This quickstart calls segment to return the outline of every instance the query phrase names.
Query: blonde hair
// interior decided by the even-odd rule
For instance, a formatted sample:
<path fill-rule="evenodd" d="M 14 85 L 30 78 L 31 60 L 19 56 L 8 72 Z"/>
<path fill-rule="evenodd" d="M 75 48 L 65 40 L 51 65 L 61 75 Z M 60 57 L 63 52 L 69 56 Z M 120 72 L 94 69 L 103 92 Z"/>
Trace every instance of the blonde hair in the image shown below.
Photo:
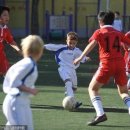
<path fill-rule="evenodd" d="M 44 42 L 43 41 L 40 37 L 41 36 L 35 35 L 30 35 L 28 36 L 23 39 L 22 40 L 21 44 L 22 50 L 24 56 L 30 56 L 39 54 L 43 49 Z"/>

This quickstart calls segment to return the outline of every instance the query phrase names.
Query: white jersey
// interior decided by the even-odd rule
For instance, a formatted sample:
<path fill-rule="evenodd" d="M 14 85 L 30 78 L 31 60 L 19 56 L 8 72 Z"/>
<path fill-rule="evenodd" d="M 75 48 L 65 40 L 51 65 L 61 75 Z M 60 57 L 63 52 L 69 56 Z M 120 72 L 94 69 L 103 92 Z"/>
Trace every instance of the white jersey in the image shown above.
<path fill-rule="evenodd" d="M 29 58 L 25 58 L 21 60 L 9 68 L 8 72 L 6 73 L 5 78 L 3 84 L 3 91 L 8 94 L 8 93 L 11 89 L 12 88 L 17 88 L 22 85 L 26 85 L 24 86 L 34 88 L 35 82 L 37 78 L 38 75 L 36 63 L 31 59 L 33 58 L 27 57 Z M 21 94 L 28 95 L 26 92 L 21 92 Z"/>
<path fill-rule="evenodd" d="M 82 51 L 78 48 L 75 47 L 75 48 L 71 50 L 66 46 L 68 45 L 60 44 L 47 44 L 43 46 L 46 48 L 45 49 L 52 51 L 56 52 L 55 53 L 55 59 L 58 65 L 61 66 L 69 67 L 74 69 L 78 68 L 80 64 L 76 65 L 73 64 L 73 61 L 77 58 L 82 54 Z M 84 57 L 81 62 L 84 63 L 87 59 L 87 57 Z"/>
<path fill-rule="evenodd" d="M 114 28 L 119 31 L 122 31 L 122 21 L 119 19 L 115 19 L 113 25 Z"/>

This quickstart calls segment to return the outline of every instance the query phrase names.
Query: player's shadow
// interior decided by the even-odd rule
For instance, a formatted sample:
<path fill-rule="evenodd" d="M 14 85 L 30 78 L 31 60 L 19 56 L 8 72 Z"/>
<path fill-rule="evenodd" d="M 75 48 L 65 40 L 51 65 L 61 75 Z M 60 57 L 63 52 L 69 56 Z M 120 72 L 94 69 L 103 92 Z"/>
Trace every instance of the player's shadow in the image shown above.
<path fill-rule="evenodd" d="M 126 109 L 122 108 L 118 108 L 114 107 L 116 108 L 112 107 L 104 107 L 104 111 L 106 112 L 110 112 L 121 113 L 127 113 L 129 111 Z M 89 106 L 88 104 L 86 108 L 82 108 L 82 107 L 77 109 L 76 112 L 95 112 L 95 109 L 94 108 Z"/>
<path fill-rule="evenodd" d="M 63 110 L 63 107 L 61 106 L 49 105 L 43 105 L 35 104 L 31 104 L 31 108 L 34 109 L 52 109 Z"/>
<path fill-rule="evenodd" d="M 35 104 L 31 104 L 31 108 L 34 109 L 50 109 L 59 110 L 63 110 L 65 109 L 61 106 L 51 105 L 43 105 Z M 129 111 L 127 109 L 121 108 L 108 107 L 104 107 L 105 112 L 111 112 L 122 113 L 126 113 Z M 91 112 L 95 112 L 95 109 L 89 105 L 84 105 L 87 107 L 85 108 L 81 107 L 81 108 L 76 109 L 70 112 L 86 112 L 84 113 L 88 112 L 86 113 Z"/>
<path fill-rule="evenodd" d="M 39 89 L 42 94 L 42 92 L 53 93 L 63 93 L 65 91 L 61 90 L 47 90 Z"/>
<path fill-rule="evenodd" d="M 114 128 L 119 128 L 117 127 L 122 128 L 122 130 L 128 129 L 129 128 L 130 130 L 130 124 L 129 126 L 123 125 L 106 125 L 98 124 L 100 125 L 96 125 L 96 127 L 103 127 L 101 128 L 106 127 L 104 128 L 108 127 L 109 129 Z"/>

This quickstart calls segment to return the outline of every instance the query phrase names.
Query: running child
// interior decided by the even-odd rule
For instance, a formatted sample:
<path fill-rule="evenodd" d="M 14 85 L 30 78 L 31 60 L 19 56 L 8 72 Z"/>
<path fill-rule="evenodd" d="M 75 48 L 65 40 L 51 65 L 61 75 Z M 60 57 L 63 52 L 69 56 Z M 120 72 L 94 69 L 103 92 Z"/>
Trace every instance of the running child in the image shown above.
<path fill-rule="evenodd" d="M 3 42 L 6 41 L 6 43 L 10 45 L 12 47 L 19 53 L 21 54 L 21 52 L 19 48 L 14 40 L 12 35 L 8 27 L 7 26 L 7 25 L 9 21 L 9 14 L 10 10 L 9 8 L 4 6 L 0 6 L 0 75 L 5 75 L 5 74 L 9 67 L 9 63 L 6 57 L 6 55 L 4 51 L 4 46 Z"/>
<path fill-rule="evenodd" d="M 128 78 L 127 87 L 129 91 L 130 89 L 130 45 L 128 45 L 122 44 L 125 51 L 124 60 L 125 58 L 126 68 L 126 74 Z M 128 37 L 130 40 L 130 31 L 125 34 L 127 38 Z"/>
<path fill-rule="evenodd" d="M 5 76 L 3 84 L 3 90 L 6 94 L 6 96 L 3 102 L 3 112 L 7 120 L 7 124 L 5 125 L 23 125 L 27 126 L 27 130 L 34 130 L 33 126 L 32 111 L 31 113 L 30 102 L 30 97 L 32 97 L 32 95 L 36 95 L 38 92 L 38 91 L 35 87 L 35 83 L 38 75 L 37 66 L 36 62 L 39 60 L 42 55 L 43 51 L 43 42 L 41 38 L 39 36 L 35 35 L 30 35 L 28 36 L 22 40 L 21 44 L 23 56 L 24 58 L 12 66 L 10 67 Z"/>
<path fill-rule="evenodd" d="M 109 11 L 110 12 L 100 12 L 98 15 L 98 20 L 100 27 L 100 29 L 96 30 L 89 40 L 89 44 L 86 47 L 81 56 L 74 61 L 74 64 L 78 64 L 83 58 L 85 56 L 90 52 L 91 52 L 93 48 L 97 45 L 99 46 L 99 53 L 100 63 L 99 67 L 97 71 L 93 77 L 89 85 L 89 87 L 88 89 L 91 101 L 96 111 L 96 116 L 92 121 L 88 122 L 88 125 L 94 126 L 101 122 L 103 122 L 107 120 L 107 117 L 104 111 L 102 104 L 101 96 L 99 94 L 99 89 L 109 81 L 110 77 L 113 77 L 118 89 L 118 92 L 120 96 L 126 105 L 127 105 L 129 113 L 130 115 L 130 97 L 128 93 L 127 86 L 127 78 L 125 68 L 125 62 L 123 56 L 121 52 L 121 42 L 123 42 L 130 45 L 130 39 L 128 38 L 122 33 L 113 28 L 112 23 L 113 25 L 114 17 L 114 13 Z"/>

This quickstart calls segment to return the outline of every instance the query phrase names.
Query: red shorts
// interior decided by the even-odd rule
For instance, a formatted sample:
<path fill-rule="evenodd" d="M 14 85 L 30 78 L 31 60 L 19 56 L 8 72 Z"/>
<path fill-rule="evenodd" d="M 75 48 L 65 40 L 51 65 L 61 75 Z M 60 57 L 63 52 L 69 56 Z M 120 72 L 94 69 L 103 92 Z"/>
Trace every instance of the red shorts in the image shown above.
<path fill-rule="evenodd" d="M 125 68 L 125 64 L 124 60 L 119 60 L 117 61 L 108 61 L 107 63 L 107 61 L 103 63 L 100 63 L 100 65 L 97 71 L 94 76 L 98 82 L 105 84 L 109 81 L 110 77 L 113 77 L 115 81 L 115 83 L 121 86 L 123 86 L 127 84 L 127 78 Z"/>
<path fill-rule="evenodd" d="M 4 52 L 0 52 L 0 75 L 4 75 L 7 71 L 9 67 L 9 63 Z"/>

